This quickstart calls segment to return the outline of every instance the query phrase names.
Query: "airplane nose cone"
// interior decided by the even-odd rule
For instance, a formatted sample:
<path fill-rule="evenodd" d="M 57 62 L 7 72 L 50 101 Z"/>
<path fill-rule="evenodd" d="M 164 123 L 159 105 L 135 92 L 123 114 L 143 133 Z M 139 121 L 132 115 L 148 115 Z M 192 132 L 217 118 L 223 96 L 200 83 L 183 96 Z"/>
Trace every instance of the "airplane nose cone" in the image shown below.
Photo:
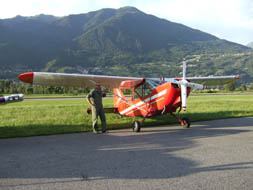
<path fill-rule="evenodd" d="M 21 74 L 18 76 L 19 80 L 23 82 L 32 84 L 33 82 L 33 76 L 34 76 L 33 72 L 28 72 L 30 73 L 25 73 Z"/>

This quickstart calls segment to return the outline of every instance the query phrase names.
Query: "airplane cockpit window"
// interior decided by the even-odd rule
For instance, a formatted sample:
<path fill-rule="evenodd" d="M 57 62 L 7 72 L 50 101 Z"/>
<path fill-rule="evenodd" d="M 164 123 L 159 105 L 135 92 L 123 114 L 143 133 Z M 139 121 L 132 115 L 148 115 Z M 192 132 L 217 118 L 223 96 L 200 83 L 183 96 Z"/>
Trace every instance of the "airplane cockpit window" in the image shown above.
<path fill-rule="evenodd" d="M 146 83 L 150 86 L 152 90 L 158 86 L 160 85 L 160 81 L 159 80 L 151 79 L 146 79 Z"/>
<path fill-rule="evenodd" d="M 181 87 L 177 84 L 173 83 L 171 83 L 174 88 L 179 88 Z"/>
<path fill-rule="evenodd" d="M 145 82 L 147 83 L 143 83 L 145 84 L 139 86 L 139 87 L 135 89 L 135 93 L 137 93 L 134 98 L 135 99 L 140 98 L 140 96 L 143 97 L 145 97 L 151 94 L 152 93 L 152 89 L 149 83 Z"/>
<path fill-rule="evenodd" d="M 143 88 L 143 95 L 144 97 L 151 94 L 152 92 L 149 84 L 148 83 L 144 83 Z"/>

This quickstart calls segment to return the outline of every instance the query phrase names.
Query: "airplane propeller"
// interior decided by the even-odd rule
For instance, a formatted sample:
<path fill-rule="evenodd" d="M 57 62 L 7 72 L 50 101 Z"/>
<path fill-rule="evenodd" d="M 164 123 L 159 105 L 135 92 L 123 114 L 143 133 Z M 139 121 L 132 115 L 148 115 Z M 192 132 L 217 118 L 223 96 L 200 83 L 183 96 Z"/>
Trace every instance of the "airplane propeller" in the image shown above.
<path fill-rule="evenodd" d="M 186 111 L 187 105 L 187 88 L 190 87 L 188 88 L 199 89 L 204 89 L 205 87 L 205 85 L 189 82 L 186 78 L 186 70 L 187 66 L 186 64 L 186 60 L 184 57 L 183 62 L 183 75 L 182 79 L 178 80 L 174 79 L 165 80 L 168 81 L 172 83 L 180 85 L 181 89 L 181 97 L 182 107 L 184 111 Z"/>

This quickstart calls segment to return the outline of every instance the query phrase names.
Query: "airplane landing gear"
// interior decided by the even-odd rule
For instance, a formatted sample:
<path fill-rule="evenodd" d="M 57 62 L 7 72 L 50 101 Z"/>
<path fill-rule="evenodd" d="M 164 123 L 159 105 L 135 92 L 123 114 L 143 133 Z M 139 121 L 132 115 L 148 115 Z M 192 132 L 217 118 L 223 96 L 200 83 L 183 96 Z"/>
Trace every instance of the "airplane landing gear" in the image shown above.
<path fill-rule="evenodd" d="M 141 125 L 143 125 L 145 120 L 147 117 L 146 116 L 144 117 L 143 118 L 141 122 L 136 120 L 133 122 L 132 127 L 133 131 L 136 132 L 140 132 L 141 128 Z"/>
<path fill-rule="evenodd" d="M 185 128 L 189 128 L 191 123 L 190 124 L 190 120 L 187 118 L 182 118 L 182 119 L 176 116 L 175 114 L 171 113 L 170 113 L 172 116 L 180 122 L 182 127 Z"/>
<path fill-rule="evenodd" d="M 182 127 L 185 128 L 189 128 L 191 123 L 189 122 L 191 121 L 187 118 L 182 118 L 183 124 L 181 122 Z"/>
<path fill-rule="evenodd" d="M 140 132 L 141 128 L 141 123 L 139 121 L 135 120 L 132 125 L 132 128 L 134 132 Z"/>

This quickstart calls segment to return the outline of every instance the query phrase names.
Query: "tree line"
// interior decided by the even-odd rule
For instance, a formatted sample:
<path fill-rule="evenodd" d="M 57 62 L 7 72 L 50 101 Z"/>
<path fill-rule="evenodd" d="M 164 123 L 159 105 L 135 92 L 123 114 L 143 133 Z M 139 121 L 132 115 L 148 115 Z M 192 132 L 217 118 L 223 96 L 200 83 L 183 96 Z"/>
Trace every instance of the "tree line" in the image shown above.
<path fill-rule="evenodd" d="M 11 80 L 0 80 L 0 93 L 1 95 L 6 94 L 15 94 L 20 93 L 29 95 L 30 94 L 69 94 L 74 95 L 83 94 L 87 94 L 90 90 L 90 88 L 80 88 L 74 87 L 50 86 L 36 85 L 32 85 L 20 83 L 15 82 Z M 236 83 L 229 83 L 231 84 L 224 85 L 222 89 L 220 90 L 231 91 L 239 90 L 242 91 L 253 90 L 253 83 L 250 83 L 250 85 L 243 84 L 240 86 L 236 86 Z"/>

